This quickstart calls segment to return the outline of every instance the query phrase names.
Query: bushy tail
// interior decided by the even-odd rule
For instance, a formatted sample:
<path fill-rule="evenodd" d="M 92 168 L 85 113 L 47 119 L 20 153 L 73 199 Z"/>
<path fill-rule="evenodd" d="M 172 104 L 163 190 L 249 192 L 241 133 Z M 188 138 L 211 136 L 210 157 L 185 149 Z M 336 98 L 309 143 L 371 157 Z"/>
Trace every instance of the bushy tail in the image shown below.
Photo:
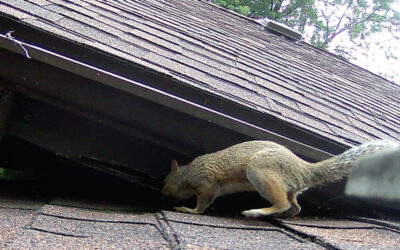
<path fill-rule="evenodd" d="M 311 165 L 311 181 L 314 185 L 323 184 L 328 182 L 332 182 L 337 181 L 341 179 L 348 174 L 351 168 L 356 161 L 365 156 L 370 155 L 399 147 L 400 145 L 398 142 L 387 141 L 383 140 L 375 141 L 368 142 L 352 148 L 339 155 L 338 155 L 326 160 L 312 164 Z"/>

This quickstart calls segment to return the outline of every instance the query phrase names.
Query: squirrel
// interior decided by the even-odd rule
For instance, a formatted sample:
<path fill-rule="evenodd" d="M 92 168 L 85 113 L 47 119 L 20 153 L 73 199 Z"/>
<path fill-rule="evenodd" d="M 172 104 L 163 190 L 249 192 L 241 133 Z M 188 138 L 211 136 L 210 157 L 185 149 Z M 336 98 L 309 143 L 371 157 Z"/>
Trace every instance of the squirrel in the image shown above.
<path fill-rule="evenodd" d="M 217 197 L 244 191 L 257 191 L 265 199 L 271 203 L 272 207 L 246 210 L 241 213 L 245 216 L 253 218 L 267 216 L 287 218 L 296 216 L 302 209 L 297 201 L 297 196 L 310 187 L 340 180 L 348 174 L 354 162 L 365 156 L 398 147 L 400 143 L 382 140 L 368 142 L 352 148 L 339 155 L 333 157 L 329 159 L 314 163 L 308 162 L 300 158 L 284 146 L 271 141 L 256 140 L 240 143 L 219 151 L 197 157 L 190 164 L 180 167 L 175 159 L 171 164 L 171 170 L 164 180 L 165 184 L 162 190 L 162 194 L 178 199 L 186 199 L 195 195 L 197 199 L 196 208 L 180 207 L 175 207 L 175 211 L 197 214 L 202 214 L 212 203 Z"/>

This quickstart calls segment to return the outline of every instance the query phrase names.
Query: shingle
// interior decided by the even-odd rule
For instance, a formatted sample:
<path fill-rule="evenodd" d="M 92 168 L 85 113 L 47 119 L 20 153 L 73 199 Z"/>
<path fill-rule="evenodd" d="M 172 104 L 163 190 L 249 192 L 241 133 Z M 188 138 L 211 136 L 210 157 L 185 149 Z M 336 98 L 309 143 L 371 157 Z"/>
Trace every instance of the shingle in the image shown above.
<path fill-rule="evenodd" d="M 77 22 L 83 23 L 87 26 L 89 26 L 110 34 L 115 35 L 113 36 L 120 37 L 124 32 L 125 31 L 116 28 L 103 22 L 100 22 L 91 18 L 85 16 L 78 13 L 72 12 L 73 13 L 69 13 L 68 18 L 75 20 Z"/>
<path fill-rule="evenodd" d="M 108 30 L 102 31 L 99 29 L 85 24 L 69 18 L 62 18 L 57 24 L 61 26 L 68 27 L 71 31 L 73 30 L 74 32 L 82 35 L 97 41 L 107 44 L 114 47 L 119 46 L 118 49 L 123 50 L 128 49 L 135 55 L 141 56 L 144 52 L 144 51 L 128 43 L 121 41 L 116 35 L 120 34 L 118 30 L 113 29 L 110 27 L 106 29 Z"/>
<path fill-rule="evenodd" d="M 27 226 L 31 223 L 37 210 L 41 208 L 45 204 L 41 202 L 33 199 L 21 198 L 12 198 L 2 195 L 0 201 L 0 248 L 4 249 L 4 245 Z"/>
<path fill-rule="evenodd" d="M 181 44 L 184 48 L 204 56 L 210 58 L 214 61 L 218 61 L 221 63 L 228 65 L 234 65 L 236 60 L 230 56 L 226 55 L 227 54 L 213 53 L 210 49 L 207 44 L 195 44 L 191 42 L 181 41 Z"/>
<path fill-rule="evenodd" d="M 0 208 L 0 247 L 3 248 L 4 244 L 8 241 L 17 233 L 21 230 L 28 224 L 30 223 L 34 215 L 34 211 L 32 210 L 14 209 Z"/>
<path fill-rule="evenodd" d="M 114 21 L 121 22 L 121 23 L 126 21 L 129 20 L 127 17 L 125 17 L 118 12 L 117 13 L 106 9 L 100 8 L 100 7 L 88 4 L 85 8 L 91 11 L 108 18 L 111 19 L 110 22 L 116 22 Z"/>
<path fill-rule="evenodd" d="M 176 36 L 176 31 L 175 33 L 170 31 L 167 32 L 161 27 L 154 28 L 157 26 L 153 25 L 149 25 L 141 22 L 130 20 L 126 22 L 126 31 L 132 33 L 137 31 L 135 30 L 139 30 L 148 34 L 155 36 L 164 40 L 164 42 L 169 42 L 175 44 L 179 44 L 180 40 L 180 38 Z M 174 35 L 170 34 L 169 32 L 173 33 Z M 133 31 L 128 31 L 131 30 Z"/>
<path fill-rule="evenodd" d="M 336 101 L 335 99 L 327 97 L 328 96 L 323 96 L 323 98 L 317 99 L 311 100 L 313 99 L 308 99 L 308 102 L 304 102 L 314 108 L 322 111 L 334 117 L 336 117 L 340 119 L 343 114 L 347 116 L 348 117 L 355 117 L 353 110 L 349 107 L 346 106 L 342 103 Z"/>
<path fill-rule="evenodd" d="M 89 7 L 90 5 L 90 4 L 85 2 L 81 0 L 68 0 L 68 1 L 81 6 L 87 8 L 85 7 Z"/>
<path fill-rule="evenodd" d="M 147 50 L 164 57 L 169 58 L 173 57 L 175 54 L 175 52 L 170 50 L 167 48 L 160 46 L 156 44 L 148 43 L 147 41 L 140 38 L 132 35 L 130 34 L 123 34 L 120 38 L 124 40 L 122 41 L 128 42 L 137 46 L 143 49 Z"/>
<path fill-rule="evenodd" d="M 320 240 L 327 243 L 336 248 L 341 249 L 394 249 L 398 248 L 398 241 L 399 233 L 393 230 L 388 229 L 384 227 L 366 223 L 344 220 L 329 220 L 324 219 L 318 220 L 300 219 L 302 220 L 284 220 L 284 225 L 295 230 L 308 235 L 311 237 L 315 237 Z"/>
<path fill-rule="evenodd" d="M 224 64 L 220 62 L 201 54 L 193 52 L 193 51 L 187 49 L 183 49 L 181 54 L 186 57 L 202 63 L 205 64 L 207 64 L 212 67 L 217 68 L 225 72 L 229 72 L 234 68 L 229 65 Z"/>
<path fill-rule="evenodd" d="M 354 145 L 355 144 L 358 142 L 365 142 L 369 140 L 367 139 L 374 139 L 370 137 L 367 138 L 359 136 L 344 129 L 340 127 L 330 124 L 326 124 L 338 137 L 342 137 L 344 139 L 348 141 L 352 141 Z"/>
<path fill-rule="evenodd" d="M 173 20 L 166 20 L 165 18 L 161 17 L 149 17 L 145 15 L 143 15 L 143 18 L 150 21 L 151 22 L 153 22 L 165 27 L 167 29 L 179 30 L 179 31 L 183 32 L 187 32 L 187 29 L 178 22 Z"/>
<path fill-rule="evenodd" d="M 46 6 L 51 4 L 52 3 L 46 0 L 27 0 L 30 2 L 40 6 Z"/>
<path fill-rule="evenodd" d="M 17 9 L 6 6 L 2 6 L 1 8 L 1 12 L 2 12 L 9 15 L 19 19 L 23 19 L 32 18 L 34 17 L 32 15 L 27 13 L 23 11 L 17 10 Z"/>
<path fill-rule="evenodd" d="M 255 79 L 257 84 L 258 84 L 268 89 L 287 97 L 291 99 L 300 101 L 300 100 L 304 99 L 302 95 L 289 86 L 279 79 L 275 78 L 270 78 L 267 80 L 256 76 Z"/>
<path fill-rule="evenodd" d="M 275 102 L 276 106 L 275 106 L 277 111 L 286 119 L 295 122 L 303 127 L 316 129 L 320 131 L 329 131 L 327 125 L 321 120 L 317 118 L 313 118 L 309 117 L 300 111 L 300 112 L 297 111 L 277 102 Z"/>
<path fill-rule="evenodd" d="M 374 136 L 376 138 L 387 138 L 388 136 L 388 134 L 383 133 L 372 126 L 362 121 L 355 118 L 349 117 L 348 117 L 351 123 L 356 127 L 364 131 L 364 133 Z"/>
<path fill-rule="evenodd" d="M 294 235 L 280 229 L 266 222 L 256 220 L 252 221 L 240 219 L 220 218 L 219 217 L 187 215 L 187 214 L 167 212 L 164 211 L 163 213 L 170 226 L 175 232 L 180 248 L 185 249 L 269 249 L 273 248 L 296 249 L 322 249 L 316 244 L 300 240 Z"/>
<path fill-rule="evenodd" d="M 40 209 L 40 213 L 48 217 L 61 218 L 65 218 L 71 220 L 81 220 L 101 222 L 118 223 L 151 223 L 155 224 L 155 218 L 153 214 L 147 214 L 128 212 L 123 212 L 121 210 L 122 208 L 117 207 L 115 212 L 111 209 L 113 204 L 106 203 L 107 207 L 103 210 L 101 210 L 100 204 L 94 203 L 92 210 L 89 205 L 83 208 L 76 208 L 83 205 L 81 204 L 70 204 L 66 206 L 62 205 L 45 205 Z"/>
<path fill-rule="evenodd" d="M 6 243 L 5 247 L 9 249 L 90 249 L 110 249 L 115 248 L 120 249 L 124 248 L 143 249 L 167 249 L 168 245 L 157 228 L 153 225 L 149 224 L 115 223 L 102 222 L 83 220 L 76 220 L 67 218 L 62 218 L 43 215 L 38 215 L 31 225 L 18 233 L 16 237 Z"/>
<path fill-rule="evenodd" d="M 176 54 L 173 59 L 182 63 L 183 64 L 190 66 L 207 73 L 215 77 L 220 78 L 223 80 L 228 81 L 247 89 L 252 90 L 253 88 L 253 84 L 246 80 L 239 77 L 237 77 L 224 71 L 220 68 L 217 68 L 211 67 L 210 63 L 206 64 L 190 58 L 186 56 L 180 54 Z"/>
<path fill-rule="evenodd" d="M 177 53 L 181 53 L 182 49 L 178 44 L 175 44 L 166 40 L 158 38 L 158 37 L 149 33 L 142 31 L 138 29 L 136 29 L 127 32 L 141 38 L 142 39 L 147 40 L 148 43 L 156 44 L 159 46 L 165 47 L 166 48 Z"/>
<path fill-rule="evenodd" d="M 0 0 L 0 3 L 4 3 L 9 5 L 10 6 L 19 10 L 22 10 L 39 18 L 53 22 L 55 22 L 61 19 L 62 17 L 61 15 L 45 9 L 37 5 L 35 5 L 29 2 L 21 0 Z"/>
<path fill-rule="evenodd" d="M 284 104 L 285 106 L 289 107 L 294 110 L 301 111 L 299 108 L 298 104 L 295 100 L 288 98 L 287 98 L 279 93 L 278 93 L 274 91 L 264 90 L 259 91 L 259 93 L 260 93 L 267 98 L 267 99 L 272 100 L 276 103 Z"/>
<path fill-rule="evenodd" d="M 92 17 L 92 18 L 98 15 L 98 14 L 94 12 L 87 9 L 86 6 L 82 7 L 81 5 L 64 1 L 58 0 L 48 0 L 50 1 L 55 4 L 56 4 L 61 7 L 61 6 L 80 14 L 87 16 Z"/>
<path fill-rule="evenodd" d="M 83 0 L 86 2 L 92 5 L 107 11 L 116 13 L 117 14 L 121 13 L 121 10 L 117 8 L 111 7 L 113 6 L 108 5 L 96 0 Z"/>
<path fill-rule="evenodd" d="M 43 22 L 43 20 L 31 19 L 27 19 L 29 20 L 24 20 L 25 22 L 30 24 L 38 28 L 49 31 L 53 33 L 75 42 L 83 44 L 90 42 L 89 38 L 84 36 L 84 35 L 75 34 L 68 32 L 67 33 L 64 29 L 60 29 L 59 27 L 52 25 L 47 22 Z"/>
<path fill-rule="evenodd" d="M 399 131 L 394 128 L 400 128 L 400 124 L 398 122 L 389 120 L 385 120 L 381 118 L 377 118 L 377 122 L 378 122 L 380 126 L 379 128 L 386 132 L 395 138 L 396 138 L 400 139 L 400 133 L 397 132 Z"/>
<path fill-rule="evenodd" d="M 249 73 L 243 70 L 236 67 L 231 67 L 229 71 L 229 73 L 231 73 L 232 74 L 240 77 L 246 79 L 251 82 L 255 82 L 255 76 L 253 74 L 249 74 Z"/>
<path fill-rule="evenodd" d="M 104 50 L 103 51 L 127 60 L 133 63 L 136 63 L 143 66 L 160 73 L 171 75 L 169 70 L 164 67 L 161 66 L 163 65 L 157 66 L 155 62 L 147 61 L 143 60 L 140 58 L 139 57 L 142 57 L 148 53 L 151 53 L 141 50 L 142 49 L 137 50 L 135 50 L 139 48 L 136 48 L 130 52 L 137 51 L 137 57 L 135 56 L 135 53 L 131 54 L 125 53 L 127 52 L 122 51 L 101 43 L 95 42 L 97 43 L 86 43 L 96 49 Z"/>
<path fill-rule="evenodd" d="M 179 63 L 151 52 L 142 57 L 144 59 L 161 67 L 169 68 L 171 70 L 179 73 L 185 75 L 191 76 L 191 77 L 203 82 L 206 81 L 206 83 L 208 78 L 209 80 L 209 76 L 208 75 L 202 72 L 192 68 L 188 67 L 184 67 Z"/>
<path fill-rule="evenodd" d="M 54 4 L 50 4 L 52 5 L 49 5 L 45 7 L 46 9 L 56 13 L 61 14 L 65 16 L 67 16 L 74 11 L 72 10 L 59 5 Z"/>

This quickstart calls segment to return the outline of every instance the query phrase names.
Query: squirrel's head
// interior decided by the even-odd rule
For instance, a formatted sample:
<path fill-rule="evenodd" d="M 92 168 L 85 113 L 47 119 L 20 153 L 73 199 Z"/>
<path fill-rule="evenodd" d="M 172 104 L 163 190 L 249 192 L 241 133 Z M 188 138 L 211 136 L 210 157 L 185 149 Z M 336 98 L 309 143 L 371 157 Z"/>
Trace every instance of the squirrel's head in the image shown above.
<path fill-rule="evenodd" d="M 171 171 L 166 177 L 164 180 L 164 184 L 165 184 L 162 190 L 163 195 L 178 199 L 184 199 L 188 198 L 193 195 L 191 191 L 184 187 L 182 182 L 184 178 L 181 168 L 178 164 L 176 160 L 171 161 Z"/>

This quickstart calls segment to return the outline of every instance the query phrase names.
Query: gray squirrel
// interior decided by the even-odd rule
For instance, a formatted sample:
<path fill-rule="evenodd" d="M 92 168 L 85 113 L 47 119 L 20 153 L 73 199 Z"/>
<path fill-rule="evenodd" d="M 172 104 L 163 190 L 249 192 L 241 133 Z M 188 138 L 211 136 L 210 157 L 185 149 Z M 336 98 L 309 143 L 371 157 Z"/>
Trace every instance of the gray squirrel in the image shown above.
<path fill-rule="evenodd" d="M 297 196 L 308 188 L 330 182 L 338 181 L 348 174 L 355 161 L 365 156 L 399 147 L 400 143 L 381 140 L 364 143 L 350 149 L 341 154 L 320 162 L 310 163 L 301 159 L 284 146 L 270 141 L 250 141 L 237 144 L 223 150 L 197 157 L 190 164 L 180 167 L 174 159 L 171 164 L 171 171 L 164 180 L 165 185 L 161 192 L 165 195 L 179 199 L 186 199 L 195 195 L 197 199 L 196 208 L 176 207 L 175 211 L 197 214 L 202 214 L 212 203 L 218 197 L 233 193 L 245 191 L 257 191 L 260 195 L 271 203 L 272 207 L 246 210 L 241 213 L 245 216 L 250 217 L 272 216 L 286 218 L 295 216 L 302 210 L 297 201 Z"/>

